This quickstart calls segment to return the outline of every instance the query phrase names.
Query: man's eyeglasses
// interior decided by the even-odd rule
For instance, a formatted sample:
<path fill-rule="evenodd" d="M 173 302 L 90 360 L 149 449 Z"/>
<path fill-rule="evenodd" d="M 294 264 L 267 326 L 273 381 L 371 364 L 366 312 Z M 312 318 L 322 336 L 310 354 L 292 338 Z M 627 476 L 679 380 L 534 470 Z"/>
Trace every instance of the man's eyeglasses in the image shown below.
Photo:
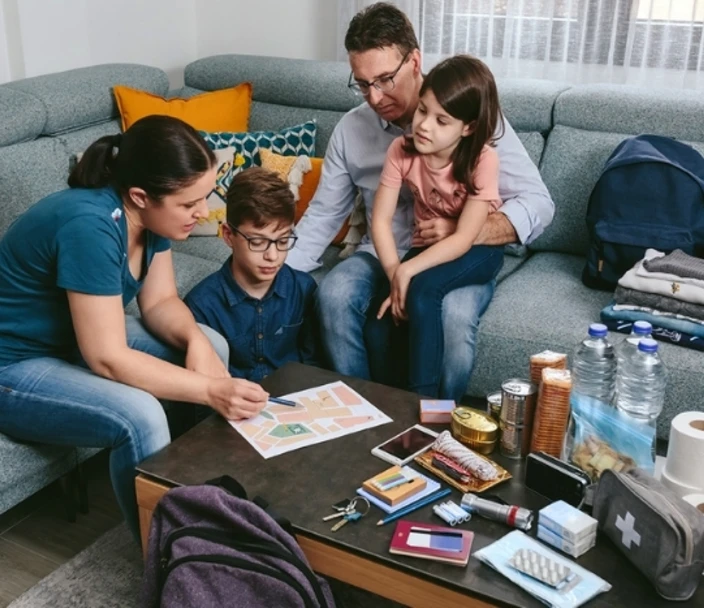
<path fill-rule="evenodd" d="M 230 229 L 244 238 L 248 243 L 248 247 L 251 251 L 258 252 L 264 252 L 268 251 L 272 243 L 278 251 L 289 251 L 294 247 L 298 237 L 292 234 L 288 236 L 277 239 L 271 239 L 264 237 L 252 237 L 244 234 L 240 230 L 228 223 Z"/>
<path fill-rule="evenodd" d="M 384 93 L 389 93 L 394 89 L 395 85 L 394 79 L 405 63 L 410 53 L 410 51 L 404 55 L 400 64 L 392 73 L 380 77 L 370 82 L 353 79 L 354 75 L 352 71 L 350 74 L 348 86 L 355 94 L 365 96 L 369 95 L 372 86 L 378 91 Z"/>

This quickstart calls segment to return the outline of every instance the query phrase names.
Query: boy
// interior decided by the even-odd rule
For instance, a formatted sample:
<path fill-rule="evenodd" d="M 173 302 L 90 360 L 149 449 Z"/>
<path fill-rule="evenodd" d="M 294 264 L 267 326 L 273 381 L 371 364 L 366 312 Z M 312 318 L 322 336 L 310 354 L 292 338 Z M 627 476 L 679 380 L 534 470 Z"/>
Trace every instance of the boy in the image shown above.
<path fill-rule="evenodd" d="M 314 299 L 316 284 L 310 274 L 292 269 L 284 263 L 297 238 L 293 232 L 295 202 L 288 185 L 272 172 L 254 166 L 236 175 L 228 190 L 226 200 L 226 221 L 222 226 L 222 237 L 232 250 L 232 255 L 219 271 L 207 277 L 191 290 L 184 300 L 198 322 L 208 325 L 226 338 L 229 346 L 229 371 L 232 376 L 258 381 L 288 361 L 315 363 L 317 351 L 315 338 Z"/>

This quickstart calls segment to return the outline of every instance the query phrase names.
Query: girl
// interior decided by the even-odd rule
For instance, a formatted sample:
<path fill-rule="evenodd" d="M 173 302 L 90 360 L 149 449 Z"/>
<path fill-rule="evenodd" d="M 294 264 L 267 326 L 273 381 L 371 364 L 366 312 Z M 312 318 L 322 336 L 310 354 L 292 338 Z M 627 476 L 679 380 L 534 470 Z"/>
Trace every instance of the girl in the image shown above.
<path fill-rule="evenodd" d="M 176 292 L 169 239 L 184 240 L 200 218 L 208 215 L 206 199 L 215 186 L 215 156 L 195 130 L 182 121 L 164 116 L 149 116 L 135 123 L 123 134 L 103 137 L 90 146 L 68 178 L 70 188 L 51 195 L 33 205 L 9 227 L 0 244 L 0 432 L 24 441 L 73 446 L 110 448 L 110 471 L 116 498 L 137 541 L 140 536 L 134 485 L 135 466 L 170 442 L 169 426 L 159 399 L 208 405 L 228 419 L 254 416 L 266 403 L 267 393 L 259 386 L 244 380 L 230 378 L 226 368 L 227 346 L 216 332 L 198 326 Z M 142 319 L 126 316 L 123 308 L 136 296 Z"/>
<path fill-rule="evenodd" d="M 389 308 L 395 324 L 407 320 L 409 345 L 409 389 L 431 397 L 439 397 L 439 383 L 443 352 L 443 337 L 441 315 L 443 298 L 450 290 L 473 284 L 483 284 L 496 278 L 503 261 L 503 247 L 473 245 L 489 214 L 495 212 L 501 204 L 498 191 L 498 156 L 493 146 L 499 125 L 503 126 L 495 81 L 488 67 L 478 59 L 467 56 L 455 56 L 440 63 L 426 76 L 420 90 L 420 100 L 412 121 L 412 135 L 398 138 L 390 145 L 373 206 L 371 228 L 373 242 L 390 284 L 390 294 L 380 306 L 376 319 L 381 319 Z M 458 219 L 456 233 L 426 248 L 412 248 L 400 262 L 392 232 L 391 223 L 402 184 L 407 184 L 414 197 L 415 223 L 435 217 Z"/>

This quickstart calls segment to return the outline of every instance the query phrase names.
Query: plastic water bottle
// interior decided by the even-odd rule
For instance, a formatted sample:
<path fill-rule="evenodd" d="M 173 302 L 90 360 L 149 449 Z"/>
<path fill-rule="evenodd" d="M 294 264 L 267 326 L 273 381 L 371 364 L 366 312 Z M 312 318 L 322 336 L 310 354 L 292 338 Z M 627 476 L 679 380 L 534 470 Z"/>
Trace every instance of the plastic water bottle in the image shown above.
<path fill-rule="evenodd" d="M 572 378 L 573 384 L 572 393 L 595 398 L 608 405 L 612 403 L 615 388 L 616 370 L 616 360 L 613 347 L 607 338 L 608 331 L 606 325 L 595 323 L 590 325 L 588 335 L 579 345 L 573 358 Z"/>
<path fill-rule="evenodd" d="M 636 352 L 638 349 L 638 344 L 641 339 L 652 339 L 652 325 L 646 321 L 637 321 L 633 323 L 631 334 L 615 347 L 615 352 L 617 360 L 617 370 L 623 363 L 624 359 Z"/>
<path fill-rule="evenodd" d="M 656 420 L 663 408 L 666 382 L 666 369 L 658 353 L 658 343 L 652 339 L 641 339 L 638 344 L 637 350 L 626 357 L 617 374 L 616 405 L 619 410 L 641 421 L 655 425 Z"/>

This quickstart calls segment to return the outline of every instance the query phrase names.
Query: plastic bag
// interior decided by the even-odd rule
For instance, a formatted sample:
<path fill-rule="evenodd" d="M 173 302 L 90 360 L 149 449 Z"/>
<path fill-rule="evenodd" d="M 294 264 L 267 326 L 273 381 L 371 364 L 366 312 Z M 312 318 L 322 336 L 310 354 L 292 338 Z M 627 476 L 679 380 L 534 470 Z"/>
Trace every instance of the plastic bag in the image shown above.
<path fill-rule="evenodd" d="M 570 401 L 571 409 L 571 417 L 563 451 L 563 459 L 573 463 L 584 470 L 595 483 L 605 469 L 612 469 L 619 472 L 627 472 L 637 467 L 652 474 L 654 470 L 655 455 L 654 446 L 656 428 L 649 422 L 636 420 L 616 408 L 591 397 L 573 394 Z"/>

